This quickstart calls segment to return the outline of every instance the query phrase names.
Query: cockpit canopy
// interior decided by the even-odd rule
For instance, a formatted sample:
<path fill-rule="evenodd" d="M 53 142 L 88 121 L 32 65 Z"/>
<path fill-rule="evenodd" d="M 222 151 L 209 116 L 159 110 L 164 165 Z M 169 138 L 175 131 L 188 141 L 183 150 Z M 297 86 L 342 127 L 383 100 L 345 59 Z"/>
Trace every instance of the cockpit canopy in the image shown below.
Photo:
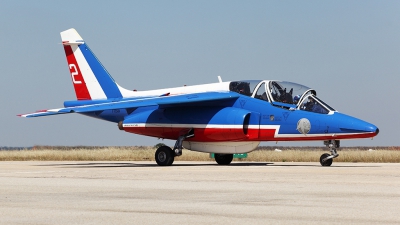
<path fill-rule="evenodd" d="M 253 94 L 254 89 L 263 81 L 260 80 L 245 80 L 241 81 L 235 81 L 231 82 L 229 86 L 230 90 L 231 91 L 248 96 L 252 96 Z"/>
<path fill-rule="evenodd" d="M 235 81 L 231 82 L 229 87 L 231 91 L 268 102 L 274 106 L 284 108 L 291 110 L 303 110 L 317 113 L 326 114 L 335 110 L 323 101 L 316 97 L 316 91 L 303 85 L 291 82 L 281 81 L 246 80 L 241 81 Z"/>

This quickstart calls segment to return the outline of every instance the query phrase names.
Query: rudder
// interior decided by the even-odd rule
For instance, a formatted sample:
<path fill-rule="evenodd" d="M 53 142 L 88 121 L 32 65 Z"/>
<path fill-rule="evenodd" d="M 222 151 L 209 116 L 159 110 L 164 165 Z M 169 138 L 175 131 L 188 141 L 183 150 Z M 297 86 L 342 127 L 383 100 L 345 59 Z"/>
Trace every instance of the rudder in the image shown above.
<path fill-rule="evenodd" d="M 76 96 L 78 100 L 104 99 L 117 98 L 121 98 L 122 95 L 119 87 L 101 63 L 93 53 L 75 29 L 72 28 L 65 31 L 61 32 L 62 43 L 64 48 L 70 73 Z"/>

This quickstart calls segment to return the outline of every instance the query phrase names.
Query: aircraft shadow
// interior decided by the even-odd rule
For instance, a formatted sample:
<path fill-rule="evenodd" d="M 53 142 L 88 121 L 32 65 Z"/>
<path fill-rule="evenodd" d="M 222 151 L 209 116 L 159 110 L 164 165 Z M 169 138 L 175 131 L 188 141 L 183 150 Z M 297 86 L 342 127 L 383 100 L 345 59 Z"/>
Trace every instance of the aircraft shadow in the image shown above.
<path fill-rule="evenodd" d="M 68 168 L 105 168 L 126 167 L 147 167 L 149 168 L 154 167 L 163 168 L 167 168 L 169 167 L 164 167 L 158 166 L 155 161 L 154 164 L 130 163 L 118 163 L 112 162 L 108 163 L 100 162 L 98 163 L 94 162 L 92 163 L 59 163 L 55 164 L 37 165 L 38 166 L 54 166 Z M 211 164 L 201 164 L 177 163 L 170 166 L 173 167 L 187 167 L 200 166 L 205 167 L 222 166 L 215 163 L 215 164 L 209 163 Z M 256 163 L 232 163 L 228 166 L 264 166 L 268 164 L 266 163 L 262 163 L 258 162 Z"/>
<path fill-rule="evenodd" d="M 133 163 L 119 162 L 92 162 L 88 163 L 87 162 L 83 163 L 60 163 L 40 165 L 35 166 L 52 166 L 68 168 L 106 168 L 139 167 L 145 167 L 149 168 L 154 167 L 165 168 L 169 167 L 160 167 L 154 161 L 154 164 Z M 259 166 L 278 167 L 323 167 L 315 164 L 303 165 L 305 164 L 277 164 L 270 162 L 234 162 L 229 165 L 220 165 L 211 163 L 203 164 L 181 163 L 173 164 L 172 167 L 191 167 L 195 166 L 208 167 L 219 167 L 223 166 L 238 167 Z M 358 167 L 382 167 L 377 165 L 367 165 L 369 166 L 361 165 L 357 165 L 356 163 L 353 165 L 346 165 L 334 164 L 330 167 L 352 168 L 353 167 L 357 168 Z"/>

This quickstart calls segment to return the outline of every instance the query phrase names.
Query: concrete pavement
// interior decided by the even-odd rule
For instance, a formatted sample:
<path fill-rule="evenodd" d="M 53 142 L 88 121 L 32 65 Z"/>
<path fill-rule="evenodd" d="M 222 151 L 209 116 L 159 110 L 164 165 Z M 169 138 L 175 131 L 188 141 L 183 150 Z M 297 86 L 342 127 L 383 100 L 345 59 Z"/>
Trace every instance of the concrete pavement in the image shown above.
<path fill-rule="evenodd" d="M 176 162 L 170 167 L 158 167 L 155 162 L 48 162 L 26 161 L 28 162 L 0 162 L 0 224 L 228 224 L 384 224 L 400 224 L 400 164 L 342 163 L 334 163 L 332 167 L 322 167 L 317 163 L 262 163 L 234 162 L 229 166 L 220 166 L 213 162 Z"/>

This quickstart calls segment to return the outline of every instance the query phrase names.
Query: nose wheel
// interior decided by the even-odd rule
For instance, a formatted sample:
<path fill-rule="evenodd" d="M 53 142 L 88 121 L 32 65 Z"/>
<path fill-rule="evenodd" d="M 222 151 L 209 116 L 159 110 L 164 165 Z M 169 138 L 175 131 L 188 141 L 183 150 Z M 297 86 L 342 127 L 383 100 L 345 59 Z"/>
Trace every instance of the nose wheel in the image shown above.
<path fill-rule="evenodd" d="M 327 153 L 325 153 L 321 155 L 320 160 L 320 164 L 323 166 L 331 166 L 332 162 L 333 162 L 333 159 L 332 158 L 326 159 L 331 155 Z"/>
<path fill-rule="evenodd" d="M 320 160 L 320 164 L 323 166 L 331 166 L 333 161 L 333 158 L 335 158 L 339 156 L 336 149 L 340 147 L 340 140 L 331 140 L 327 141 L 324 141 L 324 143 L 330 150 L 331 154 L 325 153 L 321 155 Z"/>

